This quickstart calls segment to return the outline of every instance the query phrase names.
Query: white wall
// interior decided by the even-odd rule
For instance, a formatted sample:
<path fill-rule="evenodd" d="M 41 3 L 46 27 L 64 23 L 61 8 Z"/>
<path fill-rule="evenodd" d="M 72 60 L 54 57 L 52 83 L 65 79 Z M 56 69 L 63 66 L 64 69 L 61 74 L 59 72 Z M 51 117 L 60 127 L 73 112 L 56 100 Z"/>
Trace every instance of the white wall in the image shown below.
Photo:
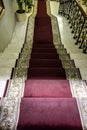
<path fill-rule="evenodd" d="M 0 20 L 0 52 L 5 51 L 3 50 L 7 47 L 11 40 L 13 32 L 15 25 L 16 20 L 15 17 L 15 12 L 14 5 L 15 1 L 13 0 L 3 0 L 5 8 L 5 10 L 4 14 Z"/>

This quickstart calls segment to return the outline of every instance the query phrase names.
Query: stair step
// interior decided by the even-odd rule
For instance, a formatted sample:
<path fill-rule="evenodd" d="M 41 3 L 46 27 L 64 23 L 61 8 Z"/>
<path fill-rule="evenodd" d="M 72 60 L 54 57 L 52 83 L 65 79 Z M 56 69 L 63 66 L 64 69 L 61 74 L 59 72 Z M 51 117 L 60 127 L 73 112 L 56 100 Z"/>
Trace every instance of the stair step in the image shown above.
<path fill-rule="evenodd" d="M 57 59 L 33 59 L 31 58 L 29 63 L 29 67 L 62 67 L 62 65 L 61 60 Z"/>
<path fill-rule="evenodd" d="M 66 54 L 62 53 L 64 54 L 59 54 L 59 58 L 62 60 L 66 60 L 64 59 L 69 60 L 71 59 L 71 58 L 69 53 Z"/>
<path fill-rule="evenodd" d="M 61 61 L 64 68 L 75 68 L 75 65 L 74 60 L 65 60 L 67 59 Z"/>
<path fill-rule="evenodd" d="M 73 67 L 74 68 L 69 67 L 71 68 L 65 68 L 67 79 L 82 79 L 79 68 Z"/>
<path fill-rule="evenodd" d="M 38 44 L 33 44 L 33 48 L 54 48 L 56 47 L 52 44 L 42 43 L 36 43 Z"/>
<path fill-rule="evenodd" d="M 22 98 L 21 101 L 20 108 L 20 112 L 18 125 L 17 129 L 20 130 L 52 130 L 75 130 L 76 127 L 76 130 L 81 130 L 82 128 L 81 122 L 77 105 L 76 100 L 75 98 Z"/>
<path fill-rule="evenodd" d="M 55 78 L 62 79 L 66 79 L 66 76 L 65 71 L 63 68 L 53 67 L 49 67 L 51 68 L 47 67 L 38 67 L 40 68 L 37 67 L 33 68 L 35 67 L 30 67 L 28 70 L 27 77 L 30 78 Z"/>
<path fill-rule="evenodd" d="M 41 49 L 39 48 L 33 48 L 32 51 L 32 53 L 40 53 L 38 52 L 43 53 L 57 53 L 56 49 L 55 48 L 51 49 L 44 48 L 46 49 L 42 48 Z"/>
<path fill-rule="evenodd" d="M 54 59 L 58 58 L 59 60 L 59 56 L 56 52 L 54 53 L 40 53 L 36 52 L 38 53 L 33 53 L 31 54 L 31 58 L 36 58 L 47 59 L 45 58 L 50 59 Z"/>
<path fill-rule="evenodd" d="M 67 50 L 65 49 L 56 49 L 58 54 L 67 54 Z"/>
<path fill-rule="evenodd" d="M 56 98 L 61 97 L 65 98 L 63 97 L 72 97 L 71 91 L 70 88 L 69 80 L 62 80 L 54 79 L 55 80 L 50 79 L 52 80 L 48 79 L 50 80 L 44 79 L 28 79 L 30 80 L 26 80 L 25 82 L 24 97 L 43 97 L 47 98 L 47 97 L 51 98 L 49 97 L 54 98 L 54 97 Z"/>

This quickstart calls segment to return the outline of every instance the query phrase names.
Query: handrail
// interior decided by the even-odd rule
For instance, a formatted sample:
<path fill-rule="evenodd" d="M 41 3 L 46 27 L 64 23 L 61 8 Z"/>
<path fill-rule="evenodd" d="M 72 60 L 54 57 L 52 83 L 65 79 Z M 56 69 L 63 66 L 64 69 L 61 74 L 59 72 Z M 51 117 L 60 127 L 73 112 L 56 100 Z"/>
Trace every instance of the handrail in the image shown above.
<path fill-rule="evenodd" d="M 87 13 L 85 9 L 84 10 L 85 6 L 81 4 L 83 3 L 79 2 L 81 1 L 75 0 L 77 5 L 85 18 L 87 18 Z"/>
<path fill-rule="evenodd" d="M 87 51 L 87 14 L 83 7 L 86 7 L 82 4 L 82 0 L 68 0 L 66 3 L 65 0 L 63 0 L 63 3 L 60 3 L 59 9 L 59 13 L 67 18 L 68 22 L 70 23 L 70 27 L 72 30 L 71 32 L 73 33 L 73 37 L 76 41 L 75 44 L 78 45 L 80 46 L 78 47 L 83 49 L 83 53 L 86 53 Z"/>

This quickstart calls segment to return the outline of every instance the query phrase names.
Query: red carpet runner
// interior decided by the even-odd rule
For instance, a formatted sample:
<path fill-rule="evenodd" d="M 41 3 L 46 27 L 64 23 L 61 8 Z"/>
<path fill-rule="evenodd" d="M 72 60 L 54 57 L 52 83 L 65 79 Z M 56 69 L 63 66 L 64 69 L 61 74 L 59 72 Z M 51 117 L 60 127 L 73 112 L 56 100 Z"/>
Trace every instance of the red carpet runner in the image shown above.
<path fill-rule="evenodd" d="M 33 45 L 29 67 L 27 75 L 28 80 L 26 80 L 25 84 L 24 97 L 21 101 L 20 112 L 19 120 L 17 129 L 20 130 L 82 130 L 82 128 L 79 114 L 77 105 L 76 100 L 77 99 L 73 98 L 69 87 L 69 83 L 66 79 L 66 76 L 65 71 L 62 66 L 61 61 L 54 46 L 53 41 L 52 33 L 51 20 L 49 16 L 47 14 L 46 7 L 46 3 L 45 1 L 41 1 L 39 0 L 38 3 L 38 7 L 37 14 L 35 18 L 35 27 L 34 32 Z"/>
<path fill-rule="evenodd" d="M 60 79 L 66 79 L 65 71 L 62 67 L 61 61 L 60 61 L 56 50 L 53 43 L 52 29 L 51 24 L 51 20 L 49 16 L 47 15 L 46 10 L 46 3 L 43 1 L 39 1 L 38 6 L 37 14 L 35 18 L 35 27 L 34 32 L 33 45 L 31 57 L 29 67 L 28 73 L 27 75 L 28 79 L 33 78 L 40 78 L 40 79 L 42 78 L 51 79 L 55 78 Z"/>

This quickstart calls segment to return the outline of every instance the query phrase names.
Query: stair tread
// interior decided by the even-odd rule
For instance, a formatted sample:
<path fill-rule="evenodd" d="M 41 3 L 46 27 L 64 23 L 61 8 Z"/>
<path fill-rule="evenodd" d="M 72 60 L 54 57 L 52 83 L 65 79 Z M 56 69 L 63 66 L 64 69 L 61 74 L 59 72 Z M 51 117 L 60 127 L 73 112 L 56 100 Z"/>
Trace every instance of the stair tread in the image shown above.
<path fill-rule="evenodd" d="M 21 101 L 20 108 L 20 112 L 18 126 L 18 130 L 27 130 L 32 129 L 37 130 L 35 129 L 44 130 L 42 129 L 49 130 L 55 130 L 59 129 L 66 130 L 64 129 L 71 130 L 72 128 L 76 128 L 76 130 L 79 130 L 79 128 L 82 128 L 77 105 L 76 100 L 75 98 L 22 98 Z M 73 123 L 72 124 L 72 125 L 69 124 Z"/>
<path fill-rule="evenodd" d="M 28 79 L 30 80 L 26 80 L 25 83 L 24 97 L 40 97 L 38 98 L 43 97 L 47 97 L 45 98 L 49 97 L 50 98 L 54 97 L 56 98 L 61 97 L 65 98 L 63 97 L 72 97 L 71 91 L 70 88 L 69 80 L 61 79 L 62 80 L 54 79 L 55 80 L 49 79 L 50 80 L 44 79 Z"/>
<path fill-rule="evenodd" d="M 62 65 L 61 60 L 57 59 L 33 59 L 31 58 L 29 63 L 29 67 L 62 67 Z"/>
<path fill-rule="evenodd" d="M 66 69 L 55 67 L 30 67 L 28 70 L 27 76 L 29 77 L 27 78 L 33 77 L 42 78 L 40 77 L 48 78 L 52 77 L 50 78 L 54 77 L 53 78 L 57 77 L 55 78 L 59 77 L 57 78 L 62 78 L 66 79 L 65 70 Z"/>

